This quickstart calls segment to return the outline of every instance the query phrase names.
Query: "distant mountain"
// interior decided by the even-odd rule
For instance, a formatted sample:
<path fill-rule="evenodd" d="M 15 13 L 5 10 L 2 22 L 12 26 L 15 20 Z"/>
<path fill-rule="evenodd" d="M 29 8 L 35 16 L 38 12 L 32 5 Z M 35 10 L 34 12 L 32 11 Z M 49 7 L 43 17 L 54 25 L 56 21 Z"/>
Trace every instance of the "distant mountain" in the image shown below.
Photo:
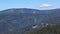
<path fill-rule="evenodd" d="M 57 24 L 57 22 L 60 22 L 59 20 L 60 20 L 59 18 L 58 20 L 54 18 L 58 18 L 58 17 L 60 18 L 59 16 L 60 16 L 60 9 L 53 9 L 53 10 L 37 10 L 37 9 L 19 8 L 19 9 L 14 8 L 14 9 L 7 9 L 7 10 L 0 11 L 0 32 L 10 32 L 11 31 L 12 32 L 12 31 L 15 31 L 15 30 L 18 31 L 19 30 L 20 31 L 21 30 L 21 32 L 20 33 L 25 32 L 25 31 L 30 31 L 32 29 L 32 27 L 36 26 L 36 25 L 40 27 L 42 27 L 47 25 L 51 25 L 51 24 Z M 52 19 L 54 19 L 52 20 Z M 21 29 L 19 30 L 19 29 Z M 57 21 L 56 21 L 57 20 Z M 53 21 L 54 21 L 54 22 Z"/>

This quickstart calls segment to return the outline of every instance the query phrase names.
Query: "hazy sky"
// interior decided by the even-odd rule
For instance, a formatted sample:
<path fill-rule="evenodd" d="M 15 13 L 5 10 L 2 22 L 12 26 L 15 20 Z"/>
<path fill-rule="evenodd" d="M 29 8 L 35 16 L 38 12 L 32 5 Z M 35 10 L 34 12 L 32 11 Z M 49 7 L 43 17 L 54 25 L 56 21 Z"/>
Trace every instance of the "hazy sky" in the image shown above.
<path fill-rule="evenodd" d="M 40 9 L 50 9 L 55 8 L 53 9 L 58 8 L 60 8 L 60 0 L 0 0 L 0 10 L 2 10 L 12 8 L 27 8 Z"/>

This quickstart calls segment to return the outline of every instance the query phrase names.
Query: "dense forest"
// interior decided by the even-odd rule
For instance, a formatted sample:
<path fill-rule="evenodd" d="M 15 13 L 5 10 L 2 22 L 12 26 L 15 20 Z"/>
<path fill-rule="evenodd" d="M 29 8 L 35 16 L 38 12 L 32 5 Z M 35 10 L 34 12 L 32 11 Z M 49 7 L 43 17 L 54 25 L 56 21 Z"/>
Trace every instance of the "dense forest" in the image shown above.
<path fill-rule="evenodd" d="M 60 25 L 52 25 L 54 26 L 49 26 L 42 28 L 32 29 L 34 30 L 24 33 L 27 34 L 60 34 Z"/>

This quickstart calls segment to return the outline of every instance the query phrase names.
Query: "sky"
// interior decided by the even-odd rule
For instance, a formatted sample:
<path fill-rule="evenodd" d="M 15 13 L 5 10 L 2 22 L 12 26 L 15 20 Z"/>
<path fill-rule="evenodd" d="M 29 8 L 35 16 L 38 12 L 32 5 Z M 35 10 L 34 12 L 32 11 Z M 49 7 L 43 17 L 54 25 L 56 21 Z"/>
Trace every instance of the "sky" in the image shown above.
<path fill-rule="evenodd" d="M 2 10 L 14 8 L 27 8 L 38 9 L 42 10 L 53 9 L 60 8 L 60 0 L 0 0 L 0 10 Z"/>

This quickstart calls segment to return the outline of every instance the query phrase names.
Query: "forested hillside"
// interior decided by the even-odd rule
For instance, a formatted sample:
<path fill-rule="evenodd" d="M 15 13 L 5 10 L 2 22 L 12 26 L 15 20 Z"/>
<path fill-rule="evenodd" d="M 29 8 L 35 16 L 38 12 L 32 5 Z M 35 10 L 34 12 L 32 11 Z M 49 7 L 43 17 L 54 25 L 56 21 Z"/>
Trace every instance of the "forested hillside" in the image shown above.
<path fill-rule="evenodd" d="M 48 26 L 41 29 L 42 28 L 35 29 L 31 31 L 24 33 L 27 34 L 60 34 L 60 25 L 55 25 L 51 26 Z"/>

